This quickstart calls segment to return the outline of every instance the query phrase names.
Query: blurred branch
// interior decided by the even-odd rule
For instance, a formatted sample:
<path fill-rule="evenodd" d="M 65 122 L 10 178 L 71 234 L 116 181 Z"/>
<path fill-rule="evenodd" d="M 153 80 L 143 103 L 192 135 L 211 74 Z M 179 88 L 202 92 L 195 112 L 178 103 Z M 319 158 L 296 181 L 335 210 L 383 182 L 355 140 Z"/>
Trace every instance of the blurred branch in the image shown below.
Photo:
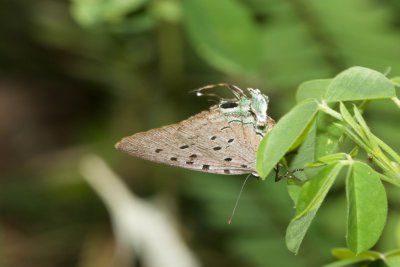
<path fill-rule="evenodd" d="M 81 160 L 81 166 L 80 170 L 84 178 L 103 200 L 110 213 L 116 238 L 117 246 L 115 257 L 116 266 L 132 266 L 132 248 L 136 252 L 144 266 L 153 267 L 157 267 L 161 266 L 166 267 L 197 267 L 199 264 L 193 255 L 185 245 L 171 220 L 161 211 L 152 205 L 134 196 L 101 158 L 95 155 L 89 155 Z"/>

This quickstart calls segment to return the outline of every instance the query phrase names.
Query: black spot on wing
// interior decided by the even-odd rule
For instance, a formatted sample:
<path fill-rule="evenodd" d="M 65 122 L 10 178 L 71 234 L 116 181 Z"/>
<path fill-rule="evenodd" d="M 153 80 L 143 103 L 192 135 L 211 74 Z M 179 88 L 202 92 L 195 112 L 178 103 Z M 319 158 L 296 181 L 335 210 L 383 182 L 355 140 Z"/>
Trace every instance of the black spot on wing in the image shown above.
<path fill-rule="evenodd" d="M 212 149 L 215 151 L 221 150 L 223 148 L 219 146 L 215 147 Z"/>
<path fill-rule="evenodd" d="M 182 149 L 185 149 L 189 147 L 188 145 L 183 145 L 178 148 Z"/>

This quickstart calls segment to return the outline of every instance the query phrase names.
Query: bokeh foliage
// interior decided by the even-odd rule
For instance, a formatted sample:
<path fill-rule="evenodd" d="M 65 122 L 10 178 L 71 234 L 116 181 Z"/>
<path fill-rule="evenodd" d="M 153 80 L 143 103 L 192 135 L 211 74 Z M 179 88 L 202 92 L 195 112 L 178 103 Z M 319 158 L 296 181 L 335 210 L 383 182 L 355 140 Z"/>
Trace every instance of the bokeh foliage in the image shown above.
<path fill-rule="evenodd" d="M 0 266 L 60 266 L 83 265 L 85 250 L 91 244 L 101 250 L 110 239 L 109 218 L 101 202 L 82 180 L 77 169 L 80 157 L 88 152 L 95 152 L 105 158 L 129 185 L 132 191 L 146 199 L 162 194 L 168 195 L 178 210 L 180 225 L 188 243 L 206 266 L 317 266 L 332 260 L 329 249 L 345 245 L 345 221 L 336 219 L 345 216 L 344 189 L 339 185 L 329 194 L 298 255 L 294 256 L 286 248 L 284 239 L 285 229 L 294 211 L 284 183 L 251 181 L 246 188 L 232 226 L 226 223 L 242 182 L 240 177 L 209 175 L 157 165 L 128 157 L 115 151 L 112 146 L 121 136 L 179 121 L 208 107 L 210 103 L 187 92 L 207 84 L 224 81 L 244 87 L 257 87 L 270 97 L 269 114 L 277 120 L 294 105 L 296 88 L 305 80 L 330 78 L 353 64 L 383 71 L 390 68 L 393 75 L 400 75 L 400 5 L 395 1 L 295 0 L 291 1 L 267 0 L 94 0 L 50 1 L 0 0 L 0 100 L 0 132 L 3 136 L 0 145 Z M 387 101 L 376 101 L 370 105 L 364 115 L 374 133 L 396 150 L 400 149 L 398 109 Z M 398 192 L 388 187 L 389 221 L 376 249 L 383 252 L 399 247 Z"/>

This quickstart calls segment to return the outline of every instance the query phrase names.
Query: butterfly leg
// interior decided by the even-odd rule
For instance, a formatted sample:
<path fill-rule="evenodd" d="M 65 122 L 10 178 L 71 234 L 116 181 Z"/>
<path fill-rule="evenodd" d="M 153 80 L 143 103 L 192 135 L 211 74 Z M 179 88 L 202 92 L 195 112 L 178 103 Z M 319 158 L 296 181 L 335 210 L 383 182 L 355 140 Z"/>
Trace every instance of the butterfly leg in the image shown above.
<path fill-rule="evenodd" d="M 274 168 L 275 174 L 275 182 L 276 182 L 280 181 L 283 177 L 283 176 L 279 174 L 280 166 L 283 164 L 279 163 L 277 165 L 276 164 Z"/>
<path fill-rule="evenodd" d="M 299 181 L 301 180 L 294 175 L 297 172 L 304 171 L 304 168 L 297 168 L 293 170 L 286 170 L 286 171 L 283 175 L 279 174 L 280 168 L 280 166 L 283 166 L 283 164 L 279 163 L 274 167 L 275 175 L 275 182 L 277 182 L 284 178 L 288 179 L 289 180 L 294 180 Z"/>

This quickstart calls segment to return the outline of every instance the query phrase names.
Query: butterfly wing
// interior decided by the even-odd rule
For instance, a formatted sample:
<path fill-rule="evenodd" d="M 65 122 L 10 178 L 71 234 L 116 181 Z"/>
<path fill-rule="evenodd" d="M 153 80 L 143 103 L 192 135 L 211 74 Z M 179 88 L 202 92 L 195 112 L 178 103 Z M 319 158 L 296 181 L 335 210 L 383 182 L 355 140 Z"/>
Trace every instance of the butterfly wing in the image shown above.
<path fill-rule="evenodd" d="M 242 174 L 251 173 L 256 174 L 255 166 L 256 162 L 256 153 L 258 145 L 262 138 L 260 134 L 256 133 L 252 124 L 243 124 L 240 120 L 228 122 L 217 106 L 212 106 L 209 111 L 204 111 L 179 123 L 166 126 L 135 134 L 124 138 L 116 144 L 116 148 L 125 152 L 133 156 L 156 162 L 205 172 L 223 174 Z"/>

